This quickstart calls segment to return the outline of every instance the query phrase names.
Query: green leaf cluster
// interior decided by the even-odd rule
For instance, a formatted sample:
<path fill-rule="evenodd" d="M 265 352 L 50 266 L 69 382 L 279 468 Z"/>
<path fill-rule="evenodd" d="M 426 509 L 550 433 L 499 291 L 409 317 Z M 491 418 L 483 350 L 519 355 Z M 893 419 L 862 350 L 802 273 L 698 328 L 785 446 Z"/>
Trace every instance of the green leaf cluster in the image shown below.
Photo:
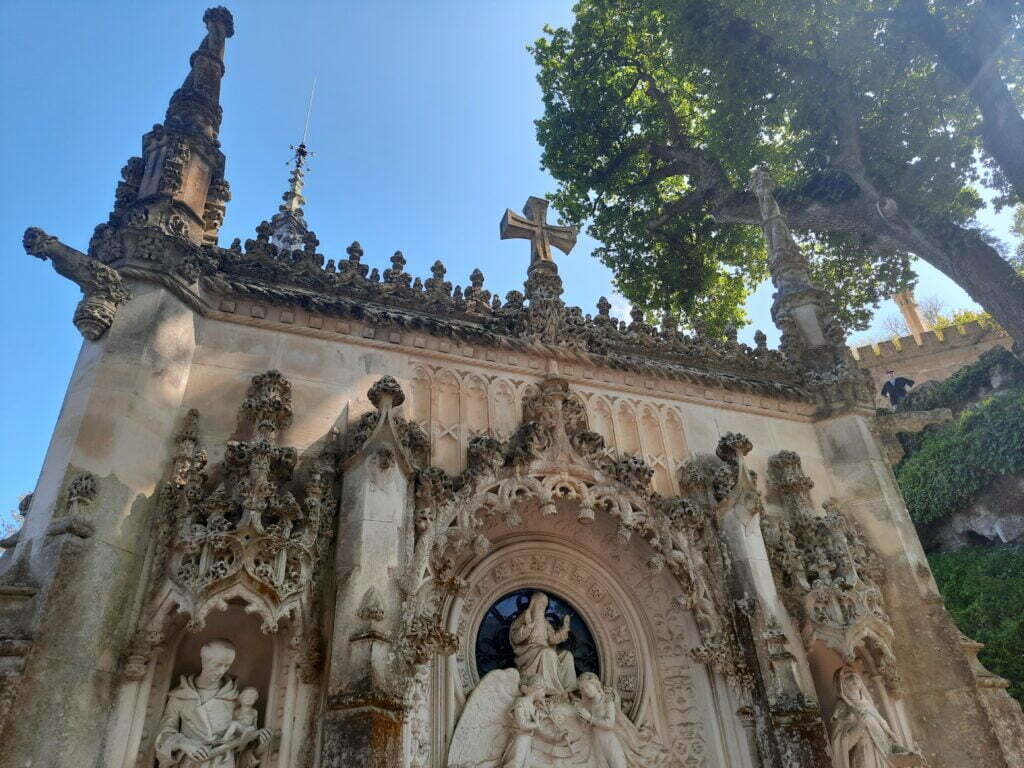
<path fill-rule="evenodd" d="M 938 382 L 930 382 L 923 386 L 910 392 L 896 409 L 900 411 L 914 411 L 947 408 L 958 411 L 980 395 L 990 389 L 992 377 L 995 368 L 1002 368 L 1005 374 L 1020 382 L 1024 382 L 1024 365 L 1008 350 L 1002 347 L 995 347 L 981 355 L 977 361 L 963 367 L 946 379 Z"/>
<path fill-rule="evenodd" d="M 998 478 L 1024 471 L 1024 389 L 1014 389 L 982 401 L 976 406 L 962 412 L 952 424 L 928 429 L 914 440 L 913 452 L 906 455 L 897 467 L 895 473 L 912 519 L 919 524 L 934 522 L 966 508 L 977 495 L 983 492 Z"/>
<path fill-rule="evenodd" d="M 832 293 L 841 322 L 851 330 L 865 329 L 879 300 L 913 283 L 907 251 L 880 244 L 870 229 L 829 217 L 829 207 L 855 199 L 869 186 L 896 200 L 902 216 L 923 228 L 967 224 L 984 203 L 974 186 L 998 181 L 977 162 L 979 117 L 976 107 L 932 56 L 898 22 L 892 6 L 864 0 L 580 0 L 572 28 L 547 29 L 531 50 L 538 66 L 545 111 L 536 124 L 543 165 L 560 184 L 552 198 L 566 223 L 584 227 L 603 244 L 596 255 L 614 271 L 617 289 L 643 308 L 682 316 L 684 323 L 716 331 L 747 321 L 742 306 L 748 294 L 767 277 L 766 253 L 744 192 L 752 165 L 764 163 L 781 186 L 777 193 L 780 204 L 820 213 L 821 226 L 792 227 L 810 257 L 816 281 Z M 977 11 L 953 0 L 936 0 L 951 30 L 969 25 Z M 1020 67 L 1007 65 L 1007 80 L 1017 83 Z"/>
<path fill-rule="evenodd" d="M 1024 549 L 1011 547 L 968 547 L 955 552 L 930 554 L 928 558 L 937 584 L 955 623 L 964 634 L 986 645 L 979 655 L 981 662 L 992 672 L 1010 681 L 1009 693 L 1024 703 Z"/>

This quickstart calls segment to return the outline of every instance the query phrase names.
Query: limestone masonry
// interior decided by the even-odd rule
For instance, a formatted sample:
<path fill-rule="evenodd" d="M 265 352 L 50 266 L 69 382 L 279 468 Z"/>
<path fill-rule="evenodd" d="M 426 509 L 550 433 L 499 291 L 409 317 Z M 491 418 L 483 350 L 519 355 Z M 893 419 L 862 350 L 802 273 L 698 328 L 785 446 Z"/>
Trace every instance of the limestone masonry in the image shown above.
<path fill-rule="evenodd" d="M 776 292 L 772 315 L 782 332 L 781 350 L 680 334 L 670 317 L 662 329 L 614 320 L 603 298 L 593 315 L 565 305 L 553 250 L 571 250 L 576 232 L 547 223 L 547 202 L 536 197 L 501 219 L 500 237 L 529 239 L 522 247 L 526 285 L 499 298 L 476 269 L 460 290 L 437 261 L 426 279 L 408 274 L 400 251 L 385 269 L 365 264 L 358 242 L 327 261 L 301 209 L 305 146 L 299 147 L 283 203 L 252 239 L 219 246 L 219 230 L 230 195 L 218 136 L 225 44 L 235 31 L 229 11 L 213 7 L 203 17 L 207 32 L 165 114 L 121 172 L 112 212 L 82 253 L 34 227 L 25 233 L 24 248 L 83 289 L 73 320 L 85 339 L 21 532 L 6 540 L 0 566 L 0 766 L 218 768 L 601 766 L 1018 768 L 1024 764 L 1024 718 L 1002 682 L 977 663 L 978 645 L 959 633 L 947 615 L 876 433 L 873 382 L 846 351 L 844 334 L 779 211 L 767 172 L 753 174 Z"/>

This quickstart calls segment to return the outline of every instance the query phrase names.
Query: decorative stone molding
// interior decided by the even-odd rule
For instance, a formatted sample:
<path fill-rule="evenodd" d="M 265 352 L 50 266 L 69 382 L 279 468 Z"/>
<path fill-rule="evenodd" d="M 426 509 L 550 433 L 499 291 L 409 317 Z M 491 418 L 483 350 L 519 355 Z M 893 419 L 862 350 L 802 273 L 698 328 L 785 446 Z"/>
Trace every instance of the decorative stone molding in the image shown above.
<path fill-rule="evenodd" d="M 31 227 L 24 232 L 23 244 L 27 253 L 44 261 L 50 260 L 56 272 L 79 285 L 84 295 L 76 309 L 73 322 L 85 339 L 92 341 L 99 339 L 111 326 L 118 307 L 130 299 L 130 294 L 117 271 L 86 255 L 62 243 L 56 238 L 37 228 Z"/>
<path fill-rule="evenodd" d="M 205 473 L 206 455 L 199 445 L 198 412 L 190 410 L 178 435 L 168 480 L 162 489 L 157 516 L 150 599 L 161 603 L 168 599 L 189 616 L 192 628 L 202 627 L 209 610 L 221 607 L 241 588 L 252 601 L 249 610 L 261 616 L 265 631 L 273 631 L 281 620 L 296 611 L 303 615 L 309 613 L 315 569 L 328 553 L 336 507 L 335 482 L 337 455 L 332 439 L 313 463 L 303 482 L 292 482 L 298 455 L 294 448 L 279 446 L 279 433 L 291 420 L 291 385 L 278 371 L 255 375 L 239 414 L 240 423 L 250 425 L 251 438 L 226 443 L 223 464 L 215 482 Z"/>
<path fill-rule="evenodd" d="M 762 516 L 761 525 L 776 581 L 791 613 L 801 623 L 804 642 L 808 649 L 819 640 L 849 662 L 865 642 L 869 644 L 885 671 L 887 687 L 895 691 L 901 686 L 892 649 L 893 632 L 880 590 L 886 578 L 881 560 L 856 526 L 847 519 L 832 501 L 825 502 L 821 515 L 814 511 L 808 495 L 814 482 L 803 472 L 799 456 L 791 451 L 781 451 L 770 458 L 767 473 L 768 486 L 786 512 L 784 517 Z"/>
<path fill-rule="evenodd" d="M 484 531 L 490 519 L 499 519 L 509 526 L 520 525 L 524 504 L 547 516 L 558 514 L 560 505 L 573 504 L 579 524 L 589 524 L 599 512 L 616 520 L 618 542 L 626 544 L 637 533 L 652 547 L 648 567 L 655 571 L 668 568 L 679 581 L 687 597 L 679 605 L 695 611 L 703 644 L 693 651 L 698 660 L 739 681 L 750 681 L 724 616 L 730 615 L 726 583 L 727 556 L 712 529 L 716 508 L 729 495 L 741 470 L 717 457 L 701 457 L 683 466 L 681 483 L 691 494 L 686 498 L 664 499 L 650 489 L 651 470 L 640 457 L 614 454 L 605 449 L 603 437 L 588 430 L 585 408 L 563 379 L 549 378 L 524 403 L 524 421 L 506 442 L 480 436 L 471 440 L 466 471 L 454 479 L 437 470 L 421 470 L 417 475 L 415 557 L 405 583 L 405 591 L 423 604 L 437 605 L 465 588 L 455 566 L 466 550 L 482 556 L 491 546 Z M 724 456 L 742 458 L 740 450 L 750 444 L 742 436 L 728 435 L 719 450 Z"/>

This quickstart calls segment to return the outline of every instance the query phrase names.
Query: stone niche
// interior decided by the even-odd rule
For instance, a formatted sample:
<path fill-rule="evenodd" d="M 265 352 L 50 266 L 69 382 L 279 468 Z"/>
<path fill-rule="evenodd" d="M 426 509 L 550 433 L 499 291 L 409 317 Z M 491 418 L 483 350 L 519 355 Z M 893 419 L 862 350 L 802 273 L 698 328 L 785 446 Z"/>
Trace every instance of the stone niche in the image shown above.
<path fill-rule="evenodd" d="M 527 499 L 510 520 L 494 520 L 487 533 L 494 546 L 487 554 L 464 557 L 460 572 L 468 585 L 463 596 L 452 598 L 445 611 L 446 629 L 461 638 L 456 655 L 437 659 L 415 683 L 422 689 L 413 695 L 406 740 L 409 765 L 438 768 L 460 764 L 460 724 L 472 705 L 472 694 L 483 684 L 474 653 L 481 624 L 495 601 L 517 590 L 538 591 L 554 596 L 571 606 L 592 634 L 602 686 L 619 700 L 622 712 L 650 748 L 641 765 L 753 766 L 752 735 L 740 713 L 742 695 L 724 677 L 693 658 L 691 651 L 702 642 L 692 614 L 681 606 L 682 589 L 667 571 L 651 572 L 649 546 L 640 536 L 626 543 L 611 516 L 600 514 L 592 521 L 580 513 L 579 503 L 561 501 L 544 515 Z M 472 739 L 509 743 L 508 732 L 490 733 L 485 725 Z"/>
<path fill-rule="evenodd" d="M 252 686 L 259 694 L 255 706 L 259 726 L 273 733 L 265 752 L 271 766 L 300 765 L 312 716 L 313 686 L 308 684 L 300 670 L 292 640 L 294 633 L 287 622 L 282 622 L 275 633 L 266 632 L 259 617 L 249 610 L 244 598 L 236 597 L 226 599 L 223 609 L 209 613 L 203 627 L 190 631 L 185 617 L 170 615 L 160 629 L 144 630 L 135 641 L 128 657 L 107 739 L 107 766 L 157 766 L 157 740 L 169 693 L 180 685 L 184 676 L 195 676 L 201 671 L 201 648 L 212 640 L 227 640 L 235 649 L 235 658 L 226 675 L 234 679 L 237 693 Z"/>

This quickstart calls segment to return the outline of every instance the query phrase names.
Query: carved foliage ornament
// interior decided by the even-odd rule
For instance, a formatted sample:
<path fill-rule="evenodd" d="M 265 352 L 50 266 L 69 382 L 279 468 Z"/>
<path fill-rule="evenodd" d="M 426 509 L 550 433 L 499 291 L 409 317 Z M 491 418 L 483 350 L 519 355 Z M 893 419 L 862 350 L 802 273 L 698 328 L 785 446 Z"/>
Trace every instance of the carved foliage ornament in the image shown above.
<path fill-rule="evenodd" d="M 208 611 L 222 603 L 223 595 L 239 582 L 261 597 L 251 608 L 261 614 L 265 629 L 274 630 L 278 622 L 299 600 L 308 599 L 316 565 L 326 556 L 333 531 L 333 516 L 336 510 L 335 479 L 337 457 L 333 438 L 316 458 L 301 481 L 294 477 L 297 456 L 294 448 L 279 446 L 279 433 L 291 420 L 291 385 L 278 371 L 271 371 L 255 376 L 240 410 L 240 421 L 251 426 L 250 439 L 228 441 L 216 481 L 205 472 L 206 455 L 199 445 L 198 412 L 190 410 L 178 435 L 169 478 L 162 490 L 157 520 L 157 540 L 152 587 L 157 598 L 162 576 L 171 582 L 179 608 L 190 615 L 192 627 L 201 627 Z"/>
<path fill-rule="evenodd" d="M 852 659 L 860 643 L 867 637 L 877 646 L 889 671 L 887 682 L 891 687 L 898 687 L 891 647 L 893 633 L 880 589 L 885 577 L 881 560 L 867 542 L 862 532 L 844 516 L 834 502 L 826 501 L 820 514 L 812 507 L 808 493 L 814 482 L 803 472 L 799 456 L 792 451 L 783 451 L 770 458 L 768 466 L 768 485 L 785 509 L 784 517 L 762 516 L 762 529 L 776 580 L 793 613 L 803 624 L 804 642 L 809 646 L 816 639 L 820 639 L 846 659 Z"/>
<path fill-rule="evenodd" d="M 617 520 L 618 539 L 625 544 L 636 533 L 649 542 L 652 552 L 647 565 L 655 571 L 667 568 L 678 579 L 686 596 L 679 606 L 693 610 L 701 630 L 702 646 L 694 651 L 698 658 L 735 679 L 745 673 L 730 627 L 721 618 L 729 614 L 725 583 L 728 560 L 715 529 L 717 508 L 731 495 L 750 441 L 738 435 L 726 435 L 719 451 L 733 462 L 705 455 L 686 463 L 680 473 L 687 497 L 666 499 L 650 490 L 652 471 L 640 456 L 615 454 L 605 448 L 602 436 L 587 429 L 585 409 L 563 379 L 548 379 L 541 384 L 539 393 L 524 400 L 524 421 L 507 442 L 479 436 L 470 441 L 466 471 L 454 478 L 435 468 L 421 469 L 416 474 L 416 538 L 413 563 L 406 577 L 405 591 L 421 601 L 439 605 L 445 595 L 458 594 L 466 587 L 456 575 L 464 557 L 480 557 L 491 547 L 484 530 L 495 515 L 510 526 L 520 525 L 524 509 L 533 508 L 543 515 L 557 515 L 566 503 L 573 503 L 579 523 L 588 524 L 599 511 Z"/>

